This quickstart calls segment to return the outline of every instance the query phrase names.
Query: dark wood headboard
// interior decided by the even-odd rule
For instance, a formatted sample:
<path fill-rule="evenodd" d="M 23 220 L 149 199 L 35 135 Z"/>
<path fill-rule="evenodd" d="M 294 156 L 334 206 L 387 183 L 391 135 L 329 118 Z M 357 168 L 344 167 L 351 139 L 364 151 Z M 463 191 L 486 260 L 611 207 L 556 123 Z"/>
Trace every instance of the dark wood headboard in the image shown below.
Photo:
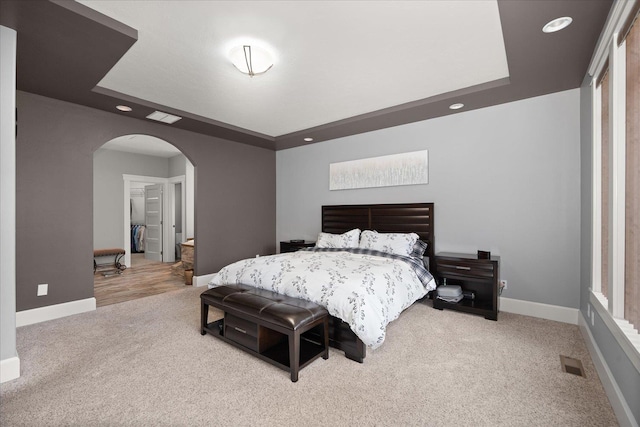
<path fill-rule="evenodd" d="M 383 233 L 408 233 L 413 232 L 419 235 L 421 239 L 429 244 L 425 254 L 429 259 L 429 266 L 434 267 L 435 242 L 434 233 L 434 203 L 408 203 L 405 204 L 342 205 L 322 206 L 322 232 L 340 234 L 355 228 L 363 230 L 373 230 Z"/>

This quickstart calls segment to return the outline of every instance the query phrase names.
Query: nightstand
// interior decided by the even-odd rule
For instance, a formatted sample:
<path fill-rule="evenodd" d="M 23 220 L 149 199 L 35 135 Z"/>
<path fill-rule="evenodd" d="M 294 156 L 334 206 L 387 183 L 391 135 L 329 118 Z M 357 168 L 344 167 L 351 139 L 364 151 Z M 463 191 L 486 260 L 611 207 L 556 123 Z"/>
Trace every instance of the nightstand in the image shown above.
<path fill-rule="evenodd" d="M 296 243 L 288 241 L 280 241 L 280 253 L 293 252 L 297 251 L 303 248 L 315 247 L 315 242 L 305 241 L 301 243 Z"/>
<path fill-rule="evenodd" d="M 464 299 L 456 303 L 451 303 L 441 300 L 436 297 L 433 301 L 433 307 L 441 310 L 445 308 L 475 314 L 481 315 L 490 320 L 497 320 L 498 310 L 499 256 L 493 256 L 489 259 L 478 259 L 476 254 L 446 253 L 438 253 L 435 257 L 435 265 L 434 272 L 440 285 L 445 278 L 447 285 L 460 285 L 463 291 L 472 291 L 475 295 L 475 299 Z"/>

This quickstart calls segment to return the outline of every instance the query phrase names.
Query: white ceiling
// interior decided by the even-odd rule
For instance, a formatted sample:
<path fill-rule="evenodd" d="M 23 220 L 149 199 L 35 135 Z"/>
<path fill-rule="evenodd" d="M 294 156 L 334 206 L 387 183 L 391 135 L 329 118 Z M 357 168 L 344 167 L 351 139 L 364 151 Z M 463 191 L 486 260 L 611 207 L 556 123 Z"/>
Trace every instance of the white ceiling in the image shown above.
<path fill-rule="evenodd" d="M 133 134 L 123 136 L 110 140 L 101 147 L 103 149 L 154 156 L 159 157 L 170 158 L 175 156 L 181 154 L 180 150 L 162 139 L 146 135 Z"/>
<path fill-rule="evenodd" d="M 509 75 L 498 8 L 495 0 L 455 1 L 112 1 L 79 0 L 84 4 L 138 30 L 138 40 L 98 85 L 107 89 L 274 137 L 319 125 L 503 78 Z M 237 71 L 226 57 L 232 47 L 247 43 L 258 43 L 270 49 L 275 58 L 273 68 L 265 74 L 251 78 Z"/>

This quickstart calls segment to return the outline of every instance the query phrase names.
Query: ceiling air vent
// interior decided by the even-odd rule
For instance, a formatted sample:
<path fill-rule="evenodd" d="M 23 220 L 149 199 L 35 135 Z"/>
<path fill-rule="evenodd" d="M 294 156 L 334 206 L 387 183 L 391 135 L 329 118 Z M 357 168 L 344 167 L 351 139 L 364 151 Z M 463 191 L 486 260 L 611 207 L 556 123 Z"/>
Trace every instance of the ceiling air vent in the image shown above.
<path fill-rule="evenodd" d="M 173 115 L 163 112 L 159 111 L 156 111 L 145 117 L 149 119 L 158 121 L 169 124 L 172 124 L 181 119 L 182 117 L 177 116 Z"/>

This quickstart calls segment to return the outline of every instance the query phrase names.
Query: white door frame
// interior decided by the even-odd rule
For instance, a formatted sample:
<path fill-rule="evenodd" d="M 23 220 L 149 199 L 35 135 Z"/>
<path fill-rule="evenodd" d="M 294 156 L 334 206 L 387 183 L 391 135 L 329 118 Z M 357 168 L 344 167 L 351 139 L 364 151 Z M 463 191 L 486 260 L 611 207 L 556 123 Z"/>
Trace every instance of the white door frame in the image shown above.
<path fill-rule="evenodd" d="M 124 220 L 123 241 L 123 248 L 125 252 L 124 262 L 127 267 L 131 267 L 131 252 L 130 254 L 131 243 L 130 222 L 131 224 L 130 197 L 131 183 L 136 182 L 156 184 L 163 184 L 166 197 L 163 209 L 163 233 L 165 237 L 163 240 L 163 262 L 175 262 L 175 231 L 174 226 L 175 216 L 173 207 L 175 203 L 175 183 L 182 182 L 182 205 L 183 211 L 182 220 L 183 231 L 186 227 L 186 207 L 184 186 L 185 180 L 185 175 L 169 178 L 165 178 L 135 175 L 123 174 L 124 187 L 123 200 L 123 216 Z"/>
<path fill-rule="evenodd" d="M 186 180 L 186 175 L 180 175 L 168 179 L 169 187 L 169 203 L 172 203 L 170 210 L 170 230 L 175 240 L 175 228 L 174 226 L 176 221 L 174 208 L 175 204 L 175 184 L 181 183 L 181 200 L 180 202 L 182 210 L 181 220 L 181 226 L 183 238 L 183 241 L 186 241 L 186 194 L 185 190 Z M 175 251 L 172 251 L 173 255 L 175 261 Z M 176 243 L 182 243 L 184 242 L 174 242 L 174 248 Z"/>

